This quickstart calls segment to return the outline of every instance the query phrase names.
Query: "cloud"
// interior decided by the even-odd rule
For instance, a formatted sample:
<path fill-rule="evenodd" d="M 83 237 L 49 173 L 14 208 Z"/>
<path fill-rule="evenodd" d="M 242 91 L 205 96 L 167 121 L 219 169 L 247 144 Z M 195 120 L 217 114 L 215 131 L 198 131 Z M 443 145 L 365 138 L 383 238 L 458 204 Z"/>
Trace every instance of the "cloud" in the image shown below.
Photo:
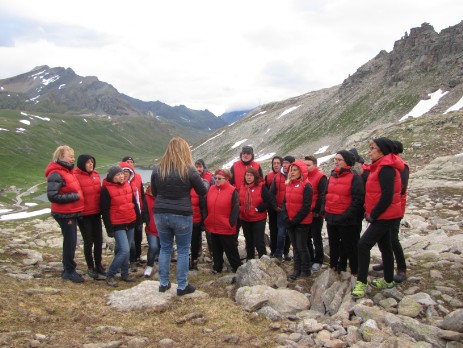
<path fill-rule="evenodd" d="M 33 1 L 21 0 L 0 1 L 0 79 L 23 73 L 39 65 L 70 67 L 79 75 L 96 76 L 129 96 L 147 101 L 159 100 L 173 106 L 182 104 L 195 109 L 208 109 L 217 114 L 279 100 L 339 84 L 382 50 L 392 51 L 393 44 L 412 28 L 428 21 L 437 31 L 460 22 L 463 4 L 460 0 L 443 0 L 439 2 L 424 2 L 420 0 L 377 2 L 366 0 L 347 1 L 343 0 L 286 0 L 237 0 L 230 2 L 207 0 L 177 0 L 160 2 L 144 0 L 134 2 L 101 0 L 60 1 L 50 0 Z"/>

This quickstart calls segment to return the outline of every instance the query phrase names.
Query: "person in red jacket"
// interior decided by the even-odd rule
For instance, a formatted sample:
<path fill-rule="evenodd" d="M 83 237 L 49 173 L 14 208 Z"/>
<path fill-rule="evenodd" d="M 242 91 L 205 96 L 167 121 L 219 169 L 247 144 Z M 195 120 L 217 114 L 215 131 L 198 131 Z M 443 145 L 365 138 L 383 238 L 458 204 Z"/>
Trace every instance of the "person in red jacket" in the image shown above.
<path fill-rule="evenodd" d="M 155 203 L 155 198 L 152 194 L 151 189 L 151 185 L 149 185 L 146 190 L 143 203 L 142 212 L 142 221 L 146 223 L 145 230 L 148 243 L 147 264 L 144 273 L 144 278 L 150 278 L 152 274 L 155 261 L 156 258 L 159 254 L 160 245 L 159 236 L 156 225 L 154 221 L 153 211 Z"/>
<path fill-rule="evenodd" d="M 189 270 L 198 270 L 198 259 L 202 251 L 202 232 L 204 221 L 205 212 L 206 206 L 206 195 L 200 195 L 191 187 L 190 193 L 193 212 L 193 223 L 191 245 L 190 257 L 190 261 Z M 209 189 L 210 185 L 208 180 L 202 178 L 204 185 Z M 212 251 L 212 244 L 210 249 Z"/>
<path fill-rule="evenodd" d="M 318 169 L 317 158 L 311 155 L 312 156 L 305 156 L 304 161 L 307 166 L 308 172 L 307 178 L 311 184 L 313 191 L 312 205 L 311 209 L 313 218 L 310 227 L 308 239 L 308 246 L 312 264 L 311 271 L 313 273 L 320 271 L 323 263 L 324 257 L 322 230 L 324 219 L 320 212 L 321 211 L 322 201 L 324 201 L 327 184 L 327 176 Z"/>
<path fill-rule="evenodd" d="M 357 281 L 352 293 L 353 298 L 360 298 L 365 296 L 367 289 L 367 279 L 370 260 L 370 250 L 377 242 L 381 252 L 384 268 L 384 278 L 371 280 L 371 286 L 378 289 L 393 288 L 394 259 L 391 244 L 391 237 L 393 226 L 402 215 L 401 194 L 401 180 L 400 173 L 404 167 L 403 161 L 394 154 L 394 143 L 388 138 L 382 137 L 371 140 L 369 144 L 369 155 L 372 162 L 369 175 L 366 183 L 365 206 L 365 220 L 370 224 L 358 242 L 358 259 L 359 263 Z"/>
<path fill-rule="evenodd" d="M 99 275 L 106 276 L 106 271 L 102 263 L 102 250 L 103 238 L 101 217 L 100 208 L 100 199 L 101 183 L 99 173 L 95 170 L 96 162 L 94 157 L 88 154 L 82 154 L 78 157 L 77 164 L 77 168 L 74 169 L 74 174 L 80 184 L 84 197 L 84 204 L 83 217 L 77 221 L 84 243 L 84 254 L 88 269 L 87 274 L 94 279 L 98 279 Z"/>
<path fill-rule="evenodd" d="M 74 260 L 77 241 L 77 220 L 81 216 L 84 209 L 84 197 L 79 183 L 73 173 L 74 163 L 74 150 L 66 145 L 58 146 L 53 155 L 52 160 L 47 166 L 45 170 L 45 175 L 47 179 L 47 195 L 48 199 L 51 203 L 51 214 L 60 226 L 63 237 L 63 245 L 62 260 L 64 269 L 61 276 L 62 279 L 69 280 L 76 283 L 80 283 L 84 282 L 84 278 L 76 271 L 76 264 Z"/>
<path fill-rule="evenodd" d="M 261 180 L 257 170 L 251 167 L 246 169 L 245 179 L 244 184 L 239 188 L 240 206 L 240 218 L 242 225 L 246 244 L 247 260 L 255 259 L 255 250 L 257 249 L 259 258 L 267 254 L 265 244 L 265 227 L 267 216 L 267 208 L 272 207 L 276 210 L 276 204 L 272 198 L 267 188 Z"/>
<path fill-rule="evenodd" d="M 354 173 L 351 169 L 355 162 L 355 158 L 353 154 L 345 149 L 337 152 L 334 158 L 334 168 L 328 181 L 328 185 L 322 207 L 327 224 L 327 228 L 330 251 L 330 267 L 339 272 L 346 271 L 347 261 L 340 260 L 341 256 L 345 255 L 349 263 L 351 274 L 357 274 L 358 266 L 357 246 L 358 238 L 357 230 L 358 220 L 358 213 L 362 208 L 364 201 L 364 189 L 362 180 L 360 176 Z"/>
<path fill-rule="evenodd" d="M 276 250 L 277 244 L 278 229 L 277 220 L 277 213 L 275 209 L 268 209 L 268 221 L 270 236 L 270 256 L 273 257 Z M 272 159 L 272 170 L 265 176 L 264 181 L 266 187 L 269 190 L 276 174 L 280 172 L 281 166 L 282 166 L 283 158 L 279 156 L 274 156 Z"/>
<path fill-rule="evenodd" d="M 401 218 L 395 221 L 395 222 L 391 236 L 392 248 L 396 262 L 397 266 L 397 272 L 394 277 L 394 282 L 399 283 L 404 282 L 407 278 L 406 271 L 406 267 L 405 256 L 399 238 L 400 226 L 400 222 L 404 215 L 405 214 L 408 185 L 409 175 L 409 166 L 400 156 L 401 153 L 403 153 L 403 144 L 399 141 L 393 140 L 395 147 L 393 153 L 399 157 L 403 161 L 404 165 L 404 169 L 400 172 L 401 180 L 401 203 L 402 211 Z M 373 270 L 378 271 L 382 271 L 384 267 L 382 262 L 381 264 L 373 266 Z"/>
<path fill-rule="evenodd" d="M 297 160 L 290 165 L 286 186 L 285 195 L 282 207 L 282 212 L 286 226 L 287 231 L 293 246 L 294 266 L 294 272 L 288 279 L 295 280 L 301 277 L 307 277 L 311 275 L 311 262 L 307 242 L 310 225 L 312 221 L 312 215 L 311 211 L 313 191 L 309 181 L 307 179 L 308 170 L 306 165 L 303 161 Z"/>
<path fill-rule="evenodd" d="M 124 178 L 124 172 L 122 168 L 118 166 L 113 166 L 108 169 L 108 175 L 103 181 L 100 199 L 100 205 L 103 220 L 108 236 L 115 238 L 115 256 L 107 272 L 106 283 L 110 286 L 117 287 L 119 283 L 115 280 L 115 276 L 119 269 L 121 270 L 121 280 L 128 282 L 132 282 L 135 280 L 129 276 L 129 266 L 130 246 L 134 237 L 134 229 L 137 218 L 136 201 L 129 183 Z"/>
<path fill-rule="evenodd" d="M 234 273 L 242 263 L 241 262 L 236 241 L 236 225 L 239 214 L 239 194 L 235 187 L 231 185 L 229 181 L 231 174 L 228 169 L 219 169 L 215 174 L 216 184 L 210 188 L 207 197 L 207 214 L 204 222 L 207 231 L 211 232 L 211 236 L 213 252 L 213 273 L 221 273 L 223 266 L 223 253 L 225 253 Z"/>

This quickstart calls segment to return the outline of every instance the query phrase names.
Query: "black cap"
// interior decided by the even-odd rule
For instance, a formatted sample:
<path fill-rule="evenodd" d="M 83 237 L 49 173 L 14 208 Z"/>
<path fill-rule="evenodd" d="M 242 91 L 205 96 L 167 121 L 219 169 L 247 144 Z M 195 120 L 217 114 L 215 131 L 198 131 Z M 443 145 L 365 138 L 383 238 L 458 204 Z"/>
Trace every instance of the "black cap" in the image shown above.
<path fill-rule="evenodd" d="M 94 169 L 96 165 L 96 161 L 95 159 L 92 155 L 88 154 L 80 154 L 77 160 L 77 167 L 83 171 L 86 172 L 85 163 L 90 159 L 94 160 L 93 161 Z"/>
<path fill-rule="evenodd" d="M 291 163 L 295 162 L 295 157 L 290 155 L 286 155 L 288 156 L 283 157 L 283 161 L 287 161 Z"/>
<path fill-rule="evenodd" d="M 347 150 L 341 150 L 336 153 L 336 154 L 340 154 L 343 158 L 343 159 L 348 166 L 353 166 L 355 163 L 355 157 L 353 153 Z"/>
<path fill-rule="evenodd" d="M 119 173 L 124 171 L 123 170 L 121 167 L 117 166 L 111 166 L 108 170 L 107 178 L 106 178 L 108 182 L 113 182 L 114 176 Z"/>
<path fill-rule="evenodd" d="M 127 162 L 125 161 L 132 160 L 134 162 L 135 162 L 132 156 L 126 156 L 122 158 L 122 162 Z"/>
<path fill-rule="evenodd" d="M 242 149 L 241 153 L 246 153 L 253 154 L 253 148 L 250 146 L 244 146 Z"/>
<path fill-rule="evenodd" d="M 379 138 L 373 139 L 373 141 L 379 148 L 384 155 L 391 154 L 389 153 L 394 153 L 395 149 L 395 146 L 393 141 L 385 137 L 381 137 Z"/>
<path fill-rule="evenodd" d="M 393 152 L 395 154 L 399 154 L 403 153 L 403 145 L 400 141 L 394 140 L 393 141 L 395 149 Z"/>
<path fill-rule="evenodd" d="M 364 162 L 363 156 L 362 158 L 358 153 L 357 149 L 355 148 L 353 148 L 348 151 L 350 152 L 354 155 L 355 159 L 355 163 L 356 162 L 363 164 Z"/>

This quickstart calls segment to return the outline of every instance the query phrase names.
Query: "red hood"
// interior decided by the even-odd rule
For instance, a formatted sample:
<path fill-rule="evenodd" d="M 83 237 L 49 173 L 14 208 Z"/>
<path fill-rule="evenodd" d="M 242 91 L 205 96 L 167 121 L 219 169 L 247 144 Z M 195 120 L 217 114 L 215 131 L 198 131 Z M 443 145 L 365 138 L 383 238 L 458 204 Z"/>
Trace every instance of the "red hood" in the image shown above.
<path fill-rule="evenodd" d="M 308 169 L 306 164 L 301 160 L 297 160 L 291 164 L 289 168 L 290 171 L 291 166 L 296 166 L 300 169 L 302 176 L 302 181 L 307 180 L 308 174 Z"/>

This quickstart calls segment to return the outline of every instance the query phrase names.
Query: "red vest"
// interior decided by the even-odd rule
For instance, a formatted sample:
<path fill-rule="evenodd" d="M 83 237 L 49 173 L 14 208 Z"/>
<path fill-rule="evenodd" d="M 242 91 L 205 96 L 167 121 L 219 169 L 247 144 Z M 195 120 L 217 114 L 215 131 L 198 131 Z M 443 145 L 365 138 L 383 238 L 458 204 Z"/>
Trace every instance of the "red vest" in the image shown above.
<path fill-rule="evenodd" d="M 202 219 L 200 204 L 200 197 L 196 192 L 194 188 L 191 188 L 190 193 L 192 206 L 193 212 L 193 223 L 196 224 L 201 223 Z"/>
<path fill-rule="evenodd" d="M 234 178 L 234 185 L 238 190 L 240 187 L 244 182 L 244 178 L 247 167 L 248 168 L 252 167 L 259 171 L 260 165 L 258 162 L 252 161 L 249 165 L 245 165 L 241 160 L 234 162 L 233 166 L 234 174 L 233 172 Z"/>
<path fill-rule="evenodd" d="M 392 203 L 389 206 L 377 219 L 380 220 L 390 220 L 400 218 L 402 213 L 401 194 L 401 184 L 400 171 L 404 169 L 404 164 L 396 158 L 399 157 L 389 153 L 370 165 L 370 173 L 366 182 L 365 209 L 367 215 L 369 216 L 381 197 L 381 189 L 379 181 L 379 174 L 383 166 L 390 166 L 395 169 L 394 186 L 394 191 Z"/>
<path fill-rule="evenodd" d="M 401 201 L 402 215 L 401 217 L 404 217 L 406 208 L 407 195 L 408 191 L 408 187 L 406 187 L 405 190 L 404 194 L 401 194 Z M 409 170 L 409 167 L 407 163 L 399 156 L 397 157 L 401 160 L 402 160 L 405 168 L 406 166 Z M 402 187 L 401 193 L 402 193 L 403 189 Z"/>
<path fill-rule="evenodd" d="M 246 221 L 250 222 L 254 222 L 264 220 L 267 218 L 267 211 L 259 212 L 255 211 L 256 207 L 263 203 L 262 195 L 262 191 L 263 183 L 261 182 L 256 186 L 252 185 L 242 185 L 239 190 L 240 204 L 240 219 Z M 246 210 L 245 202 L 246 200 L 246 193 L 249 192 L 251 199 L 251 204 L 248 210 Z"/>
<path fill-rule="evenodd" d="M 90 173 L 83 171 L 79 168 L 75 168 L 73 172 L 75 176 L 79 182 L 84 196 L 84 206 L 83 215 L 85 216 L 100 213 L 100 198 L 101 186 L 100 177 L 97 171 L 95 169 Z"/>
<path fill-rule="evenodd" d="M 135 221 L 136 219 L 135 207 L 132 199 L 133 195 L 132 190 L 129 183 L 125 181 L 122 185 L 109 182 L 105 181 L 105 185 L 111 198 L 110 211 L 110 219 L 112 225 L 118 225 L 127 224 Z"/>
<path fill-rule="evenodd" d="M 205 220 L 206 230 L 212 233 L 228 235 L 236 234 L 236 225 L 231 227 L 229 220 L 232 209 L 232 196 L 236 189 L 228 181 L 226 183 L 220 186 L 214 185 L 211 187 L 207 195 L 207 203 L 208 215 Z"/>
<path fill-rule="evenodd" d="M 309 181 L 306 179 L 304 180 L 293 180 L 286 186 L 285 199 L 285 203 L 287 214 L 289 219 L 292 220 L 302 207 L 304 189 L 306 185 L 310 185 Z M 299 224 L 312 224 L 312 212 L 310 211 L 304 218 Z"/>
<path fill-rule="evenodd" d="M 272 171 L 268 173 L 265 177 L 265 184 L 267 188 L 270 188 L 272 182 L 275 176 L 275 172 Z"/>
<path fill-rule="evenodd" d="M 69 214 L 81 212 L 84 210 L 84 196 L 78 181 L 71 171 L 67 169 L 61 165 L 55 162 L 50 162 L 47 167 L 45 171 L 45 176 L 48 177 L 52 172 L 56 172 L 60 174 L 65 183 L 60 189 L 59 194 L 74 193 L 79 193 L 80 199 L 76 201 L 68 203 L 59 203 L 51 202 L 51 211 L 56 213 L 65 214 Z"/>
<path fill-rule="evenodd" d="M 332 214 L 342 214 L 348 209 L 352 202 L 352 183 L 354 175 L 351 171 L 345 171 L 340 174 L 337 170 L 338 176 L 330 176 L 325 200 L 325 212 Z"/>
<path fill-rule="evenodd" d="M 210 186 L 211 184 L 212 186 L 212 180 L 213 174 L 209 171 L 204 171 L 202 175 L 201 174 L 201 178 L 202 178 L 208 181 Z"/>
<path fill-rule="evenodd" d="M 146 202 L 147 206 L 147 210 L 150 215 L 149 223 L 145 225 L 145 232 L 152 235 L 158 236 L 158 232 L 155 223 L 154 219 L 153 210 L 155 202 L 155 198 L 154 196 L 150 194 L 146 194 L 145 197 Z"/>
<path fill-rule="evenodd" d="M 318 188 L 320 181 L 323 177 L 326 177 L 326 175 L 319 171 L 318 167 L 312 171 L 308 172 L 307 177 L 307 178 L 310 183 L 312 187 L 313 193 L 311 208 L 313 210 L 316 204 L 319 195 Z"/>
<path fill-rule="evenodd" d="M 275 175 L 275 196 L 276 202 L 278 207 L 281 208 L 285 196 L 286 186 L 286 182 L 285 184 L 286 179 L 284 175 L 280 172 L 276 174 Z"/>

